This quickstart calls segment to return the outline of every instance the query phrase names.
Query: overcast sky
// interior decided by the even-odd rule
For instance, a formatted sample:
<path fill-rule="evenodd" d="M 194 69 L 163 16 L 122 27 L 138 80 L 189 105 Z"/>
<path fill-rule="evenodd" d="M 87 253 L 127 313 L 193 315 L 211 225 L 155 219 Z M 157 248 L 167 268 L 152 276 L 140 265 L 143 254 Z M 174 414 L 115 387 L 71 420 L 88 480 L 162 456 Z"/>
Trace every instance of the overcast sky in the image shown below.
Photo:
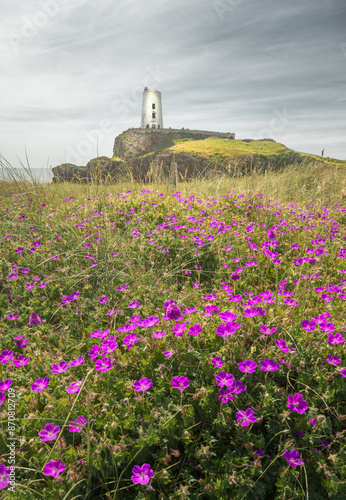
<path fill-rule="evenodd" d="M 82 166 L 98 155 L 112 156 L 114 138 L 129 127 L 140 127 L 142 90 L 146 86 L 161 91 L 164 127 L 204 129 L 214 131 L 235 132 L 237 138 L 259 138 L 270 137 L 298 151 L 319 154 L 323 148 L 328 156 L 346 160 L 346 0 L 97 0 L 1 0 L 0 67 L 0 155 L 18 167 L 17 155 L 24 161 L 26 148 L 31 167 L 54 166 L 68 161 Z"/>

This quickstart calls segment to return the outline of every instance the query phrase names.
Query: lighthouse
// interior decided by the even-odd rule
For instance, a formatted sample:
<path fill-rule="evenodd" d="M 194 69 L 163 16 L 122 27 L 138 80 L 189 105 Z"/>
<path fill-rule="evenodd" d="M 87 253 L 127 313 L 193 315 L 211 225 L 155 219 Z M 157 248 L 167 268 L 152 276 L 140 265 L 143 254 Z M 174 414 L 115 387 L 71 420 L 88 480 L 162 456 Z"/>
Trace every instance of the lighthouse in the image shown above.
<path fill-rule="evenodd" d="M 145 128 L 158 129 L 163 128 L 162 109 L 161 96 L 161 92 L 153 89 L 148 89 L 146 86 L 143 93 L 142 106 L 142 111 L 141 128 Z"/>

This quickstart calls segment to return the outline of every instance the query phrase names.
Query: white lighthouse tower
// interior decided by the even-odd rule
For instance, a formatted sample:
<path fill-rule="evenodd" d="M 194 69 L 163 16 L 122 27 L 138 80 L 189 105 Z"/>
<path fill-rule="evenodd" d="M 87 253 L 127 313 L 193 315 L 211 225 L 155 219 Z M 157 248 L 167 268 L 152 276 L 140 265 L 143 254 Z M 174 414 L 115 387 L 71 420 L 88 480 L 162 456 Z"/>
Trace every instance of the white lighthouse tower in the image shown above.
<path fill-rule="evenodd" d="M 159 128 L 157 129 L 163 128 L 162 110 L 161 95 L 159 91 L 145 87 L 143 94 L 142 107 L 142 111 L 141 128 Z"/>

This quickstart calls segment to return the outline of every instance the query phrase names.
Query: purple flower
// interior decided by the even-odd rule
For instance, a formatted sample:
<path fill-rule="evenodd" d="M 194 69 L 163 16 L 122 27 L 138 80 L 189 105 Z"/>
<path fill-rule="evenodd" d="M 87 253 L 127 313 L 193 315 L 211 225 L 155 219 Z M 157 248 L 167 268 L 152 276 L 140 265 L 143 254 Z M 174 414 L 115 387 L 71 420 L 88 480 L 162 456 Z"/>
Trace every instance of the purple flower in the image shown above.
<path fill-rule="evenodd" d="M 343 343 L 345 340 L 341 335 L 340 333 L 336 333 L 335 335 L 331 334 L 328 337 L 327 342 L 332 345 L 335 345 Z"/>
<path fill-rule="evenodd" d="M 226 324 L 224 325 L 219 325 L 216 329 L 216 334 L 222 337 L 226 337 L 232 334 L 234 334 L 235 330 L 241 326 L 241 325 L 236 323 L 230 322 L 226 322 Z"/>
<path fill-rule="evenodd" d="M 236 314 L 234 314 L 228 311 L 224 311 L 219 313 L 219 318 L 223 321 L 227 322 L 231 322 L 232 320 L 237 318 L 239 316 Z M 208 307 L 207 305 L 206 307 Z"/>
<path fill-rule="evenodd" d="M 78 381 L 70 384 L 70 386 L 65 390 L 70 394 L 79 393 L 80 390 L 83 384 L 83 382 L 82 381 Z"/>
<path fill-rule="evenodd" d="M 275 343 L 278 348 L 283 352 L 290 352 L 290 350 L 285 341 L 286 340 L 281 339 L 279 340 L 275 340 Z"/>
<path fill-rule="evenodd" d="M 255 423 L 257 419 L 256 418 L 254 415 L 254 411 L 250 408 L 249 408 L 245 411 L 238 411 L 236 414 L 237 420 L 241 422 L 241 426 L 247 426 L 251 423 Z"/>
<path fill-rule="evenodd" d="M 78 366 L 84 363 L 85 361 L 85 359 L 81 356 L 79 356 L 76 360 L 72 360 L 69 364 L 70 367 Z"/>
<path fill-rule="evenodd" d="M 314 427 L 316 426 L 317 420 L 316 418 L 312 418 L 310 419 L 309 420 L 310 424 Z"/>
<path fill-rule="evenodd" d="M 287 459 L 290 466 L 293 467 L 305 464 L 305 460 L 301 459 L 299 459 L 299 452 L 293 449 L 292 451 L 286 450 L 283 454 L 284 458 L 286 458 Z"/>
<path fill-rule="evenodd" d="M 294 396 L 289 395 L 288 398 L 288 402 L 287 406 L 290 410 L 292 412 L 296 411 L 300 414 L 303 414 L 308 408 L 308 406 L 307 401 L 303 400 L 303 396 L 298 393 L 295 393 Z"/>
<path fill-rule="evenodd" d="M 111 361 L 108 357 L 104 357 L 100 360 L 99 358 L 96 362 L 95 365 L 95 370 L 100 371 L 103 373 L 107 371 L 111 370 L 116 362 Z"/>
<path fill-rule="evenodd" d="M 41 324 L 41 318 L 34 312 L 32 312 L 29 318 L 29 325 L 34 326 Z"/>
<path fill-rule="evenodd" d="M 279 365 L 272 360 L 270 359 L 260 360 L 260 366 L 263 371 L 275 371 L 279 369 Z"/>
<path fill-rule="evenodd" d="M 55 440 L 60 431 L 60 427 L 59 426 L 55 426 L 54 423 L 49 423 L 45 425 L 45 429 L 42 430 L 38 432 L 41 441 L 50 441 Z"/>
<path fill-rule="evenodd" d="M 341 362 L 340 358 L 336 355 L 332 356 L 331 355 L 327 355 L 327 357 L 326 362 L 331 364 L 335 366 L 338 364 L 342 363 Z"/>
<path fill-rule="evenodd" d="M 265 325 L 260 325 L 260 330 L 262 334 L 265 334 L 270 335 L 278 330 L 274 327 L 270 329 Z"/>
<path fill-rule="evenodd" d="M 130 350 L 132 348 L 132 344 L 137 342 L 140 340 L 136 337 L 136 333 L 134 331 L 133 333 L 126 335 L 123 340 L 123 344 Z"/>
<path fill-rule="evenodd" d="M 103 296 L 99 299 L 99 303 L 102 304 L 107 302 L 108 301 L 108 297 L 107 296 Z"/>
<path fill-rule="evenodd" d="M 48 377 L 43 378 L 45 379 L 41 378 L 36 380 L 31 386 L 31 390 L 35 391 L 36 392 L 40 392 L 47 388 L 50 378 Z"/>
<path fill-rule="evenodd" d="M 144 485 L 148 483 L 150 479 L 154 477 L 154 474 L 152 469 L 150 469 L 150 464 L 144 464 L 140 467 L 141 466 L 135 466 L 132 470 L 132 474 L 131 479 L 133 483 L 138 484 L 138 483 Z"/>
<path fill-rule="evenodd" d="M 0 464 L 0 489 L 3 489 L 7 487 L 11 480 L 10 477 L 11 469 L 6 467 L 4 464 Z"/>
<path fill-rule="evenodd" d="M 262 456 L 264 454 L 264 450 L 262 449 L 256 449 L 255 452 L 257 455 Z"/>
<path fill-rule="evenodd" d="M 186 328 L 186 323 L 184 322 L 180 323 L 176 323 L 173 328 L 171 328 L 172 333 L 173 333 L 178 337 L 182 337 L 183 333 L 183 332 Z"/>
<path fill-rule="evenodd" d="M 164 337 L 166 332 L 163 330 L 161 331 L 156 331 L 152 334 L 152 338 L 162 338 Z"/>
<path fill-rule="evenodd" d="M 180 376 L 180 377 L 177 376 L 172 379 L 172 384 L 173 388 L 177 388 L 179 390 L 183 390 L 187 388 L 190 384 L 190 382 L 188 378 L 184 376 Z"/>
<path fill-rule="evenodd" d="M 118 291 L 122 291 L 126 290 L 127 286 L 128 285 L 122 284 L 124 285 L 120 285 L 117 289 Z"/>
<path fill-rule="evenodd" d="M 226 361 L 222 361 L 220 357 L 214 357 L 216 358 L 212 358 L 212 360 L 211 360 L 214 367 L 222 367 L 225 362 Z"/>
<path fill-rule="evenodd" d="M 71 421 L 69 424 L 70 427 L 69 432 L 80 432 L 82 429 L 87 423 L 87 419 L 82 415 L 76 418 L 76 421 Z"/>
<path fill-rule="evenodd" d="M 14 358 L 13 362 L 16 367 L 26 366 L 30 360 L 30 358 L 23 355 L 19 355 L 16 361 Z"/>
<path fill-rule="evenodd" d="M 53 364 L 51 369 L 52 373 L 56 374 L 66 372 L 69 366 L 65 361 L 62 361 L 58 364 Z"/>
<path fill-rule="evenodd" d="M 248 359 L 243 362 L 238 363 L 239 370 L 244 373 L 252 373 L 256 370 L 257 364 L 258 363 L 254 362 L 253 361 Z"/>
<path fill-rule="evenodd" d="M 132 301 L 132 302 L 128 304 L 128 307 L 132 309 L 133 309 L 139 306 L 139 302 L 137 301 Z"/>
<path fill-rule="evenodd" d="M 14 313 L 15 314 L 9 314 L 8 316 L 8 320 L 15 320 L 19 318 L 19 315 Z"/>
<path fill-rule="evenodd" d="M 194 324 L 196 325 L 191 326 L 188 332 L 189 335 L 199 335 L 202 331 L 202 327 L 198 324 Z"/>
<path fill-rule="evenodd" d="M 6 379 L 4 382 L 0 382 L 0 391 L 7 391 L 12 384 L 14 382 L 10 379 Z"/>
<path fill-rule="evenodd" d="M 65 465 L 63 464 L 61 459 L 60 459 L 56 461 L 51 461 L 47 463 L 45 468 L 43 472 L 45 475 L 50 476 L 56 477 L 60 475 L 59 474 L 65 470 Z"/>
<path fill-rule="evenodd" d="M 339 374 L 340 374 L 344 377 L 346 377 L 346 368 L 341 369 L 339 370 Z"/>
<path fill-rule="evenodd" d="M 171 358 L 173 355 L 172 351 L 167 350 L 163 352 L 164 356 L 169 357 L 167 358 Z"/>
<path fill-rule="evenodd" d="M 9 350 L 11 351 L 4 349 L 0 355 L 0 358 L 1 364 L 5 364 L 13 359 L 14 359 L 13 350 Z"/>
<path fill-rule="evenodd" d="M 226 386 L 230 386 L 232 385 L 234 380 L 234 376 L 231 374 L 227 374 L 227 372 L 225 371 L 221 371 L 220 370 L 219 375 L 215 375 L 215 377 L 218 382 L 218 384 L 217 385 L 221 387 Z"/>
<path fill-rule="evenodd" d="M 134 381 L 133 386 L 136 392 L 137 391 L 145 391 L 149 389 L 153 384 L 151 379 L 143 378 L 138 381 Z"/>
<path fill-rule="evenodd" d="M 301 323 L 302 328 L 306 331 L 314 331 L 317 325 L 318 324 L 314 321 L 303 320 Z"/>
<path fill-rule="evenodd" d="M 4 391 L 0 391 L 0 408 L 4 402 L 6 398 L 6 392 Z"/>
<path fill-rule="evenodd" d="M 175 320 L 176 321 L 182 318 L 181 310 L 177 304 L 173 303 L 170 303 L 166 311 L 166 314 L 163 319 L 171 320 Z"/>
<path fill-rule="evenodd" d="M 117 309 L 112 309 L 114 310 L 110 310 L 106 313 L 104 314 L 107 315 L 111 315 L 115 314 L 116 311 L 117 313 Z"/>

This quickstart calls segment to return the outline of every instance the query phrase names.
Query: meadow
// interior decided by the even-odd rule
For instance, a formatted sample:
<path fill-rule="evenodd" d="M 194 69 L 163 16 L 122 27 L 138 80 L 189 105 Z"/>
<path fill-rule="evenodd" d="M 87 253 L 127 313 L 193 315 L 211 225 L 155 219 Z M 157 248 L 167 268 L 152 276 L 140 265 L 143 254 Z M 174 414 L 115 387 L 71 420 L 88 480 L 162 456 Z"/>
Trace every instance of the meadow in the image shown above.
<path fill-rule="evenodd" d="M 234 178 L 199 179 L 173 187 L 166 184 L 45 184 L 14 177 L 0 182 L 0 405 L 0 498 L 8 500 L 176 499 L 263 500 L 344 500 L 346 496 L 346 360 L 345 356 L 346 240 L 345 222 L 346 174 L 344 165 L 329 167 L 312 163 L 275 172 Z"/>

